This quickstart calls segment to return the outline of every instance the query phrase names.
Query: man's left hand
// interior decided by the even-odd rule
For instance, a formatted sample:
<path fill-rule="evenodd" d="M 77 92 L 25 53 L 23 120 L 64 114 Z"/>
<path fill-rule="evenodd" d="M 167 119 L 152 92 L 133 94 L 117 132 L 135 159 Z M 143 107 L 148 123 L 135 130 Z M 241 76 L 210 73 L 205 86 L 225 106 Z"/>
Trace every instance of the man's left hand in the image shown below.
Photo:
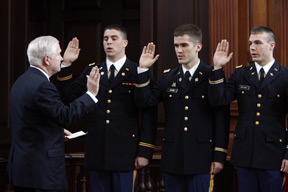
<path fill-rule="evenodd" d="M 210 174 L 216 174 L 220 172 L 223 168 L 224 167 L 222 163 L 218 162 L 212 162 L 211 165 Z"/>
<path fill-rule="evenodd" d="M 281 170 L 279 170 L 287 174 L 288 172 L 288 159 L 283 159 L 282 161 Z"/>
<path fill-rule="evenodd" d="M 135 168 L 138 169 L 139 169 L 148 165 L 149 164 L 149 160 L 147 158 L 141 157 L 136 157 L 135 162 Z"/>

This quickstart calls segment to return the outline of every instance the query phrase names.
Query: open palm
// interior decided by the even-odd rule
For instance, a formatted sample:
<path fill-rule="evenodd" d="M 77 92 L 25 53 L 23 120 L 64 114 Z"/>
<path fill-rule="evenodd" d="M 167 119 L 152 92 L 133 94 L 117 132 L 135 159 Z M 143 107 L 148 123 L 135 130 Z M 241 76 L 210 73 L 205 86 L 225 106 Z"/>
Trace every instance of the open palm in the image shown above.
<path fill-rule="evenodd" d="M 229 42 L 226 40 L 222 40 L 221 43 L 218 43 L 216 50 L 214 54 L 213 60 L 214 64 L 214 69 L 222 68 L 223 66 L 231 60 L 233 53 L 230 53 L 228 56 L 229 48 Z"/>
<path fill-rule="evenodd" d="M 159 55 L 156 55 L 154 58 L 155 52 L 155 45 L 152 43 L 148 43 L 148 45 L 146 46 L 144 46 L 139 62 L 139 64 L 141 68 L 150 68 L 158 59 Z"/>

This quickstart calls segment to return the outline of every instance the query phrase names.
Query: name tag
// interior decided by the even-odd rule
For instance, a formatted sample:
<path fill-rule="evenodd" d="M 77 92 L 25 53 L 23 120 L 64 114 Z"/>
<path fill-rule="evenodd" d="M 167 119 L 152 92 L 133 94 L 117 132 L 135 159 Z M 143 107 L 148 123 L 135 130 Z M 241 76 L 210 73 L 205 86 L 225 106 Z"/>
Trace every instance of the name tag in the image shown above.
<path fill-rule="evenodd" d="M 174 88 L 167 88 L 167 92 L 170 93 L 177 93 L 178 91 L 178 89 Z"/>
<path fill-rule="evenodd" d="M 238 89 L 239 87 L 239 90 L 246 90 L 246 91 L 250 90 L 250 86 L 246 85 L 239 85 Z"/>

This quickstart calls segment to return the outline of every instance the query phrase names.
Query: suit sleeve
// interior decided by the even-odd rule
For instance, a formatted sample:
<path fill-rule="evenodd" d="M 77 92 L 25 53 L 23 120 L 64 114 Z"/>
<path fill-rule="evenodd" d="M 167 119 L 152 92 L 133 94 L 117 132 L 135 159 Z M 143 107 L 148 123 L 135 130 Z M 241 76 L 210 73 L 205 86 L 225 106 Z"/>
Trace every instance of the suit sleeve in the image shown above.
<path fill-rule="evenodd" d="M 140 83 L 136 85 L 135 96 L 135 101 L 138 106 L 140 105 L 144 106 L 142 110 L 141 111 L 141 133 L 137 156 L 146 157 L 144 158 L 151 159 L 154 151 L 155 145 L 155 140 L 157 129 L 157 103 L 159 102 L 154 101 L 154 103 L 147 103 L 146 99 L 149 99 L 151 94 L 150 90 L 150 86 L 153 86 L 154 82 L 154 80 L 152 74 L 148 71 L 137 75 L 138 76 L 138 80 L 137 84 L 140 81 L 149 82 L 145 85 L 147 86 L 142 86 L 138 87 L 143 83 Z"/>
<path fill-rule="evenodd" d="M 226 83 L 225 78 L 225 74 L 222 68 L 218 70 L 212 71 L 209 82 L 210 85 L 208 90 L 209 98 L 209 103 L 214 106 L 220 106 L 227 105 L 236 98 L 235 95 L 236 91 L 235 93 L 236 88 L 235 85 L 236 79 L 236 75 L 235 70 L 230 77 L 228 81 L 228 83 Z"/>
<path fill-rule="evenodd" d="M 150 71 L 149 71 L 138 74 L 138 78 L 136 86 L 135 95 L 135 101 L 137 106 L 141 108 L 144 108 L 156 106 L 161 100 L 161 80 L 159 81 L 155 84 L 153 84 Z"/>
<path fill-rule="evenodd" d="M 88 66 L 78 78 L 74 79 L 72 75 L 72 67 L 70 66 L 71 67 L 66 67 L 61 69 L 61 70 L 57 75 L 57 87 L 59 91 L 59 93 L 65 104 L 72 102 L 73 101 L 82 95 L 87 91 L 87 80 L 86 75 L 90 73 L 91 69 L 92 68 Z"/>
<path fill-rule="evenodd" d="M 154 151 L 155 145 L 155 140 L 157 129 L 157 106 L 153 106 L 155 107 L 146 108 L 141 110 L 141 130 L 140 139 L 139 143 L 137 156 L 144 157 L 148 159 L 151 159 Z"/>
<path fill-rule="evenodd" d="M 224 163 L 225 162 L 228 150 L 229 135 L 230 121 L 230 105 L 225 105 L 227 106 L 215 107 L 214 110 L 215 127 L 214 132 L 214 146 L 213 161 Z"/>
<path fill-rule="evenodd" d="M 42 113 L 47 115 L 47 118 L 49 118 L 61 126 L 66 127 L 70 126 L 73 123 L 92 111 L 94 110 L 95 103 L 91 97 L 87 94 L 85 94 L 80 97 L 68 105 L 65 105 L 62 101 L 60 96 L 56 88 L 52 83 L 47 81 L 40 86 L 36 92 L 35 99 L 36 104 Z"/>

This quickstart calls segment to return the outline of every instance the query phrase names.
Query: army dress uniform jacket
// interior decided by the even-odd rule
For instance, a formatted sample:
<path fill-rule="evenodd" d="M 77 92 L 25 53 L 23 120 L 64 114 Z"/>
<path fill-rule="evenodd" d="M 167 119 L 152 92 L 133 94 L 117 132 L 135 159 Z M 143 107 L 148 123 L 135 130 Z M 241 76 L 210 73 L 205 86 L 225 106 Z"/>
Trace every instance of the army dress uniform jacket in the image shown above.
<path fill-rule="evenodd" d="M 45 190 L 62 190 L 67 189 L 64 150 L 64 132 L 63 127 L 68 127 L 74 122 L 93 110 L 95 103 L 89 95 L 85 94 L 69 105 L 64 105 L 56 88 L 47 78 L 42 72 L 37 69 L 31 67 L 17 79 L 12 88 L 10 94 L 10 107 L 12 127 L 12 140 L 8 164 L 8 180 L 9 184 L 20 187 L 24 187 Z"/>
<path fill-rule="evenodd" d="M 287 134 L 285 126 L 285 119 L 287 111 L 287 98 L 288 72 L 286 68 L 275 62 L 270 69 L 260 87 L 258 84 L 258 78 L 255 64 L 248 66 L 236 68 L 230 77 L 227 83 L 225 83 L 225 75 L 222 69 L 216 70 L 211 74 L 209 93 L 212 104 L 221 105 L 229 103 L 236 98 L 238 102 L 239 117 L 235 132 L 232 150 L 231 161 L 235 166 L 249 168 L 269 169 L 274 170 L 280 170 L 283 157 L 288 160 L 287 144 Z"/>
<path fill-rule="evenodd" d="M 94 170 L 117 171 L 130 171 L 134 169 L 134 164 L 136 156 L 140 156 L 150 159 L 152 156 L 154 148 L 157 118 L 156 108 L 143 110 L 140 112 L 134 101 L 135 84 L 137 76 L 137 64 L 127 59 L 110 86 L 109 87 L 106 62 L 103 62 L 97 65 L 100 70 L 100 88 L 97 96 L 98 102 L 93 113 L 91 113 L 89 118 L 88 133 L 86 137 L 85 162 L 85 166 Z M 63 68 L 58 75 L 58 87 L 62 97 L 70 102 L 79 95 L 86 91 L 87 76 L 96 63 L 91 63 L 75 81 L 72 80 L 72 67 Z"/>
<path fill-rule="evenodd" d="M 153 86 L 149 84 L 149 72 L 140 73 L 136 91 L 136 96 L 139 98 L 137 104 L 141 107 L 153 106 L 162 101 L 164 103 L 165 119 L 165 125 L 161 165 L 161 171 L 172 174 L 206 174 L 210 172 L 211 164 L 212 161 L 220 162 L 224 163 L 226 158 L 228 141 L 229 123 L 229 110 L 228 106 L 222 107 L 212 107 L 208 102 L 208 96 L 209 76 L 211 72 L 211 67 L 205 64 L 201 61 L 187 88 L 185 86 L 183 71 L 181 65 L 179 68 L 171 70 L 165 70 L 160 80 Z"/>

